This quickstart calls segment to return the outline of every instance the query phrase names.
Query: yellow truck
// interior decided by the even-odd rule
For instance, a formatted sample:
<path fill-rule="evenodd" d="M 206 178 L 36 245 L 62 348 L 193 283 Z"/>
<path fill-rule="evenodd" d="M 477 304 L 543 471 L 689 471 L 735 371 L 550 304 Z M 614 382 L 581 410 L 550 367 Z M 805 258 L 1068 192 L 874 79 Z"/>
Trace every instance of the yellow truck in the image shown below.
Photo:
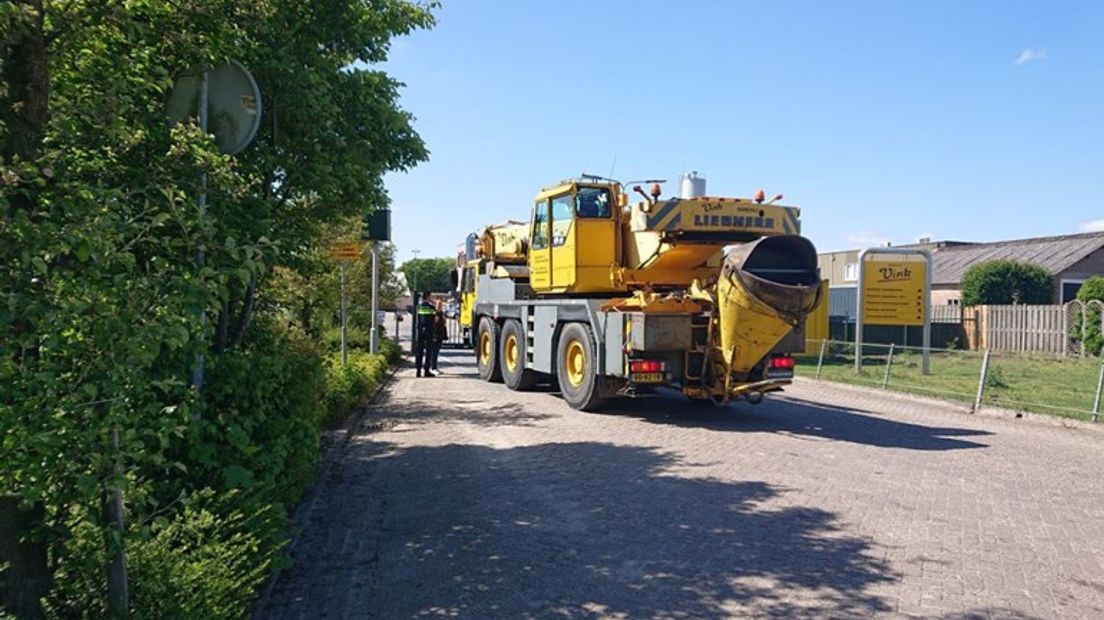
<path fill-rule="evenodd" d="M 558 386 L 565 401 L 577 410 L 595 410 L 611 397 L 649 394 L 659 387 L 671 387 L 694 399 L 721 404 L 740 397 L 756 405 L 767 394 L 792 382 L 794 359 L 790 354 L 805 348 L 801 332 L 806 317 L 821 303 L 822 291 L 813 243 L 800 235 L 800 209 L 765 201 L 761 191 L 752 199 L 701 196 L 662 199 L 658 182 L 648 194 L 639 186 L 632 188 L 644 198 L 632 203 L 620 182 L 584 176 L 542 189 L 536 196 L 529 222 L 513 222 L 484 228 L 473 256 L 459 264 L 460 325 L 467 328 L 481 378 L 520 391 L 546 380 Z"/>

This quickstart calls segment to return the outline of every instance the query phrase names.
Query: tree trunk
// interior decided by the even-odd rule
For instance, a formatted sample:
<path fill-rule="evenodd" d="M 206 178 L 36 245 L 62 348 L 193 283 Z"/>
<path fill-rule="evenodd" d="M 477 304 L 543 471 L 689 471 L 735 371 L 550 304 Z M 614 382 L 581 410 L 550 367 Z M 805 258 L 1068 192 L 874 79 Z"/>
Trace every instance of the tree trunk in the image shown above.
<path fill-rule="evenodd" d="M 223 302 L 218 318 L 216 341 L 212 351 L 219 354 L 227 348 L 229 341 L 230 302 L 228 300 Z"/>
<path fill-rule="evenodd" d="M 255 274 L 251 279 L 247 290 L 235 332 L 234 343 L 234 347 L 240 347 L 243 341 L 250 321 L 254 306 L 256 285 L 258 281 Z"/>
<path fill-rule="evenodd" d="M 16 158 L 26 162 L 34 162 L 38 156 L 45 127 L 48 120 L 48 105 L 50 86 L 46 37 L 42 25 L 42 9 L 39 5 L 35 24 L 18 24 L 0 48 L 0 76 L 7 87 L 7 95 L 0 102 L 0 119 L 8 129 L 8 140 L 3 146 L 2 154 L 6 162 L 11 162 Z"/>
<path fill-rule="evenodd" d="M 122 489 L 117 486 L 122 475 L 122 464 L 119 458 L 119 433 L 117 427 L 112 430 L 112 444 L 115 460 L 110 478 L 115 482 L 105 487 L 102 499 L 102 514 L 104 521 L 104 533 L 106 549 L 109 561 L 107 566 L 108 606 L 109 615 L 113 618 L 126 618 L 129 612 L 129 599 L 127 567 L 125 553 L 125 537 L 126 531 Z"/>
<path fill-rule="evenodd" d="M 50 82 L 43 10 L 40 2 L 23 2 L 35 8 L 34 16 L 30 21 L 15 24 L 0 43 L 0 77 L 7 92 L 0 100 L 0 121 L 7 127 L 8 137 L 0 146 L 0 155 L 5 163 L 23 162 L 34 163 L 38 157 L 47 120 Z M 0 575 L 0 606 L 19 617 L 38 618 L 44 615 L 39 600 L 48 592 L 51 580 L 46 541 L 30 540 L 30 534 L 45 521 L 45 507 L 40 501 L 28 511 L 20 510 L 18 496 L 2 495 L 0 499 L 0 560 L 9 563 L 6 574 Z M 11 192 L 9 204 L 11 208 L 33 211 L 36 203 L 32 192 L 33 184 L 24 179 L 20 191 Z M 14 330 L 26 332 L 32 328 L 28 323 L 14 325 Z"/>
<path fill-rule="evenodd" d="M 8 574 L 0 573 L 0 608 L 9 612 L 20 618 L 40 618 L 44 615 L 39 601 L 48 591 L 51 579 L 47 558 L 45 543 L 19 540 L 44 520 L 45 513 L 41 503 L 36 504 L 29 512 L 19 509 L 19 498 L 15 496 L 0 496 L 0 562 L 9 562 Z"/>

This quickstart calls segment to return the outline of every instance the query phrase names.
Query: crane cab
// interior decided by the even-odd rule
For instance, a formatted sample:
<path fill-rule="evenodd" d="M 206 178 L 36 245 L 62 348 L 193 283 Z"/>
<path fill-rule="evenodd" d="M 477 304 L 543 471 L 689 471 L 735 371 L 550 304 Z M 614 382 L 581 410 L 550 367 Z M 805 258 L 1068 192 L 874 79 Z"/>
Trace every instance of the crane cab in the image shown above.
<path fill-rule="evenodd" d="M 529 263 L 530 285 L 536 293 L 600 293 L 617 291 L 611 280 L 611 268 L 620 262 L 621 206 L 625 200 L 618 184 L 566 181 L 542 190 L 536 197 L 532 213 L 529 246 Z"/>

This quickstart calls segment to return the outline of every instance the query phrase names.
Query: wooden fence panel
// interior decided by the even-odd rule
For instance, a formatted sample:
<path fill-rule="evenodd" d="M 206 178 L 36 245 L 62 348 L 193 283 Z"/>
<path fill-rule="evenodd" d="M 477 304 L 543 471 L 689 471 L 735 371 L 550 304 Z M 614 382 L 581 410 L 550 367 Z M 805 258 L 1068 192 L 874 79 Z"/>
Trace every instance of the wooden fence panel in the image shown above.
<path fill-rule="evenodd" d="M 1064 352 L 1067 338 L 1065 322 L 1066 307 L 1061 305 L 990 305 L 974 308 L 964 315 L 964 322 L 968 320 L 974 324 L 971 331 L 979 337 L 970 344 L 977 348 L 988 348 L 995 351 L 1020 352 L 1040 352 L 1060 354 Z"/>

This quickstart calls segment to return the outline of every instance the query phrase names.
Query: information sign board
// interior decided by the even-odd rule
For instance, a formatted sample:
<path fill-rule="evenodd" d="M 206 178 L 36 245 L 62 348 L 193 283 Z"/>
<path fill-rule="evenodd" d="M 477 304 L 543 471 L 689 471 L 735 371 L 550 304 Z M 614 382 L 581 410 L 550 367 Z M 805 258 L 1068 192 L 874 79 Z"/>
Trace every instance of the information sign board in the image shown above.
<path fill-rule="evenodd" d="M 360 258 L 362 251 L 360 244 L 356 243 L 342 243 L 332 247 L 330 251 L 330 256 L 333 260 L 340 261 L 354 261 Z"/>
<path fill-rule="evenodd" d="M 919 261 L 879 260 L 880 257 L 863 262 L 863 283 L 864 289 L 862 293 L 863 307 L 862 313 L 865 324 L 872 325 L 921 326 L 925 323 L 926 271 L 927 263 Z"/>

